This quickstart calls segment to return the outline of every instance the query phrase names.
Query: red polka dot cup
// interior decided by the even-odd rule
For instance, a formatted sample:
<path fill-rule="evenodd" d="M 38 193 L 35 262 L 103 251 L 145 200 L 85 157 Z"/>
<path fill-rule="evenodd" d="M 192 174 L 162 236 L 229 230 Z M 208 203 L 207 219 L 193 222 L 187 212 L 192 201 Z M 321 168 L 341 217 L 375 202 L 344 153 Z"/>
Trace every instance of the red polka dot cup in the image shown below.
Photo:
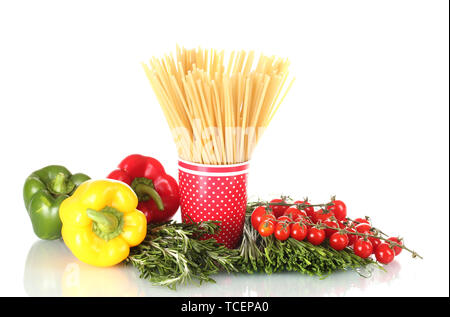
<path fill-rule="evenodd" d="M 207 238 L 212 237 L 229 248 L 236 248 L 242 236 L 245 217 L 247 198 L 247 188 L 248 162 L 244 163 L 229 165 L 206 165 L 179 160 L 179 182 L 181 198 L 181 213 L 183 222 L 189 222 L 190 217 L 194 222 L 207 221 L 220 221 L 220 225 L 221 229 L 218 234 L 206 237 Z"/>

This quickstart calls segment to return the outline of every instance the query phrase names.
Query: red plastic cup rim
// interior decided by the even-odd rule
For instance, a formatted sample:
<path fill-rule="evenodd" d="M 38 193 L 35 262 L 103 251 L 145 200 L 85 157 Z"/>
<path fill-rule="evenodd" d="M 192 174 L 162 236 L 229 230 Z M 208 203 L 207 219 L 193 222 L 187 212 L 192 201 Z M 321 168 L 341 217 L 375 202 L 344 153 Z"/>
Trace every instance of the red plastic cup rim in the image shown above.
<path fill-rule="evenodd" d="M 196 175 L 207 176 L 230 176 L 239 175 L 243 174 L 248 173 L 249 166 L 249 162 L 245 162 L 236 164 L 224 165 L 214 165 L 202 164 L 190 162 L 180 159 L 179 160 L 178 165 L 180 170 L 184 172 Z"/>

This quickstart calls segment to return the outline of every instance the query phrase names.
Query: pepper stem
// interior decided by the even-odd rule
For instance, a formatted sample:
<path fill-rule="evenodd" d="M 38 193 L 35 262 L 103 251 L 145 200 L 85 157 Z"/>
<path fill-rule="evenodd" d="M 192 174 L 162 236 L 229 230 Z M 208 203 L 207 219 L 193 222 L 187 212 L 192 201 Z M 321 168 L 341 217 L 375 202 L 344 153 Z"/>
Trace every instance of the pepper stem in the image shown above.
<path fill-rule="evenodd" d="M 93 220 L 92 231 L 99 237 L 107 241 L 112 239 L 116 237 L 121 234 L 123 226 L 123 215 L 124 214 L 112 207 L 108 207 L 108 206 L 99 211 L 89 208 L 86 212 L 88 217 Z"/>
<path fill-rule="evenodd" d="M 58 194 L 66 194 L 72 191 L 74 187 L 74 185 L 71 181 L 67 179 L 67 175 L 64 175 L 66 174 L 59 172 L 54 178 L 51 182 L 50 187 L 50 189 L 53 193 Z"/>
<path fill-rule="evenodd" d="M 138 196 L 138 197 L 142 197 L 144 195 L 148 195 L 155 203 L 157 207 L 160 211 L 164 210 L 164 206 L 161 197 L 155 189 L 149 185 L 141 183 L 134 185 L 134 190 Z"/>

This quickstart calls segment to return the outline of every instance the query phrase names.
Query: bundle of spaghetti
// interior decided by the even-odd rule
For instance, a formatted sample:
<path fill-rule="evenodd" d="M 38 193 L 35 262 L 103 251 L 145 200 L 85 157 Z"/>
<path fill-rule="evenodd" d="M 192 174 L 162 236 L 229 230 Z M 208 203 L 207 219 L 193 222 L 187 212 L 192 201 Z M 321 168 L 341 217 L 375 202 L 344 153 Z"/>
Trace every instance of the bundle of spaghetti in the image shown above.
<path fill-rule="evenodd" d="M 254 52 L 234 51 L 229 56 L 225 56 L 224 51 L 201 49 L 185 49 L 177 46 L 175 58 L 172 53 L 160 58 L 153 57 L 147 64 L 143 63 L 144 69 L 163 111 L 174 138 L 180 158 L 194 163 L 226 165 L 249 161 L 257 143 L 292 85 L 293 78 L 287 86 L 289 60 L 273 56 L 268 56 L 261 54 L 257 59 Z"/>

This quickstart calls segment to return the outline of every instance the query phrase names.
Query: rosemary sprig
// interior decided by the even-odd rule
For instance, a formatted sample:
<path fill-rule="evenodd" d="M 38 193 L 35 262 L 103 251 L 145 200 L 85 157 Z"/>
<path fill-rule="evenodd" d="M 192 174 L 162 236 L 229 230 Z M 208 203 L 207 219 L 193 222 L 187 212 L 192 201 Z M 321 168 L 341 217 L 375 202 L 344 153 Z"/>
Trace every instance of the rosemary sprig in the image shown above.
<path fill-rule="evenodd" d="M 136 267 L 141 273 L 140 277 L 148 280 L 154 284 L 165 286 L 175 289 L 178 284 L 214 282 L 211 276 L 221 271 L 238 272 L 234 265 L 238 257 L 237 250 L 231 250 L 218 243 L 213 239 L 199 240 L 205 234 L 215 234 L 219 229 L 217 222 L 204 222 L 197 224 L 193 223 L 189 224 L 170 222 L 160 224 L 149 224 L 146 239 L 138 246 L 132 249 L 126 261 Z"/>

